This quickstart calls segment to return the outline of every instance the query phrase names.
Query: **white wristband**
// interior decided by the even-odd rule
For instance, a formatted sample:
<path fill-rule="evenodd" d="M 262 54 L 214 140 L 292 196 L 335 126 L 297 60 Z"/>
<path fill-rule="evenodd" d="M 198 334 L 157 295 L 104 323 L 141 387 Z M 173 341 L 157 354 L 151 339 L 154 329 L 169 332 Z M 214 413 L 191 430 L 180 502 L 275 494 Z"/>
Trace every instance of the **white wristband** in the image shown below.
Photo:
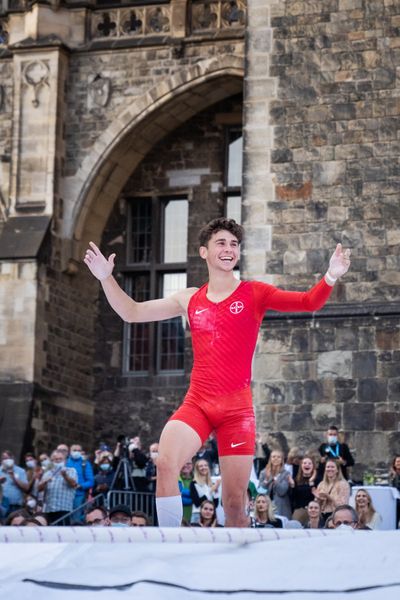
<path fill-rule="evenodd" d="M 326 275 L 325 273 L 325 278 L 327 283 L 332 286 L 336 283 L 337 279 L 337 278 L 332 277 L 329 273 L 329 271 L 327 271 Z"/>

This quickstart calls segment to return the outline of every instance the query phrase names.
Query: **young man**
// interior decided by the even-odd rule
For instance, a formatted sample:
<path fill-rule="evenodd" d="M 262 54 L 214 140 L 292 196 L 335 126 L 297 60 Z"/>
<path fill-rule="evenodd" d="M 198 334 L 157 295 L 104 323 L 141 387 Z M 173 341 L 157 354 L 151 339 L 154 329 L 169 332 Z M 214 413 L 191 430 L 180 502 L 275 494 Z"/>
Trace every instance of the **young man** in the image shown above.
<path fill-rule="evenodd" d="M 337 278 L 343 275 L 350 267 L 349 250 L 343 251 L 339 243 L 331 259 L 328 271 L 324 278 L 307 292 L 288 292 L 260 282 L 239 281 L 232 273 L 239 259 L 239 249 L 244 229 L 231 219 L 220 218 L 210 222 L 200 232 L 200 257 L 206 261 L 210 280 L 200 288 L 189 288 L 178 292 L 167 298 L 137 303 L 121 289 L 112 275 L 115 253 L 107 259 L 92 241 L 83 261 L 100 281 L 110 305 L 126 322 L 142 322 L 162 320 L 185 315 L 191 328 L 194 358 L 190 387 L 182 405 L 169 420 L 161 434 L 157 464 L 157 513 L 160 526 L 179 526 L 182 518 L 182 503 L 178 485 L 179 472 L 183 464 L 196 453 L 212 431 L 216 432 L 219 453 L 226 526 L 248 527 L 248 519 L 245 514 L 246 493 L 252 464 L 255 440 L 255 421 L 251 395 L 251 364 L 258 333 L 266 309 L 294 312 L 315 311 L 324 305 Z"/>

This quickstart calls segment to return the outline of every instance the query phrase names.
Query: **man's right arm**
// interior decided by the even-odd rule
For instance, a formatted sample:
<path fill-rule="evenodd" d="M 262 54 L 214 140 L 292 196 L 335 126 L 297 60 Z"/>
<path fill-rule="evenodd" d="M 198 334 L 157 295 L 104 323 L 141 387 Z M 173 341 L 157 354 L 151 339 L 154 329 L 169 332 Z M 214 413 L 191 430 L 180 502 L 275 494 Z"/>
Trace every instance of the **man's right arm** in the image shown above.
<path fill-rule="evenodd" d="M 195 288 L 183 290 L 172 295 L 170 297 L 142 302 L 137 302 L 122 290 L 112 275 L 114 264 L 115 254 L 112 254 L 107 260 L 105 257 L 94 243 L 90 241 L 90 247 L 86 252 L 84 261 L 92 273 L 100 282 L 108 301 L 111 306 L 124 321 L 129 322 L 142 322 L 157 321 L 185 315 L 188 303 L 191 296 L 194 292 Z"/>

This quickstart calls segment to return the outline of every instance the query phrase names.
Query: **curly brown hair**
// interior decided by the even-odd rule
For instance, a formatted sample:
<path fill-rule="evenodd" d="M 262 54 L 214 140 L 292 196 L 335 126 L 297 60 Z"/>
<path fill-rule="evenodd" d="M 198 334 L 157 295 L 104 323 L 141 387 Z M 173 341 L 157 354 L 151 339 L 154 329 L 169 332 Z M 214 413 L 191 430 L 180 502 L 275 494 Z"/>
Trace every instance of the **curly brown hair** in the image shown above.
<path fill-rule="evenodd" d="M 200 230 L 199 237 L 200 246 L 204 246 L 207 247 L 209 241 L 214 233 L 216 233 L 222 230 L 225 230 L 229 232 L 237 238 L 239 245 L 243 239 L 244 231 L 243 227 L 239 224 L 233 219 L 230 219 L 223 217 L 212 220 Z"/>

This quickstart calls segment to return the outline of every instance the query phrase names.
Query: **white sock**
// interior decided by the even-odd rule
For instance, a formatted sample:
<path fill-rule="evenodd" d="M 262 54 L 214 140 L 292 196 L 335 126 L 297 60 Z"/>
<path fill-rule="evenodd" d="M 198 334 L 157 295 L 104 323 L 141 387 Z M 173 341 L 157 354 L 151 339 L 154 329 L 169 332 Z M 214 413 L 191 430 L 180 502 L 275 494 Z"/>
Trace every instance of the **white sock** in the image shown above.
<path fill-rule="evenodd" d="M 166 497 L 156 497 L 156 503 L 158 522 L 160 527 L 180 527 L 182 522 L 183 514 L 182 495 Z"/>

